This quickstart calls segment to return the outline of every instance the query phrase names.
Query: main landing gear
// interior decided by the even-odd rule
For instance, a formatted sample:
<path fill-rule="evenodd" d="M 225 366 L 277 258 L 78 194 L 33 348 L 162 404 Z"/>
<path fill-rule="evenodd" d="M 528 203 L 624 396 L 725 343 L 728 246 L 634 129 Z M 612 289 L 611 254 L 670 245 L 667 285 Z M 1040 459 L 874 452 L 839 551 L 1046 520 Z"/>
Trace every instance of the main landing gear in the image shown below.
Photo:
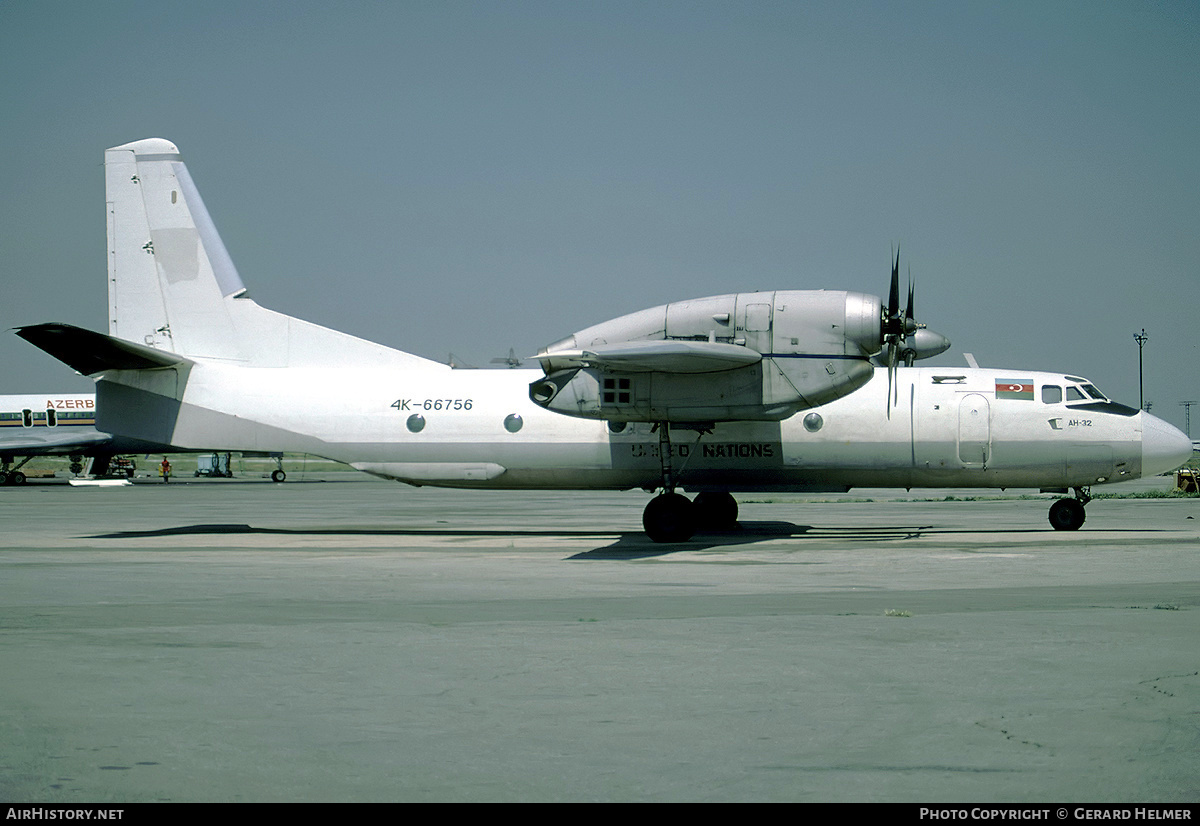
<path fill-rule="evenodd" d="M 655 542 L 684 542 L 691 538 L 698 528 L 718 530 L 731 528 L 736 524 L 738 509 L 737 502 L 730 493 L 723 491 L 703 491 L 692 500 L 674 491 L 676 475 L 671 464 L 671 446 L 668 423 L 663 422 L 656 425 L 660 437 L 659 452 L 662 469 L 662 493 L 648 502 L 643 515 L 643 526 L 648 537 Z M 697 425 L 692 428 L 699 431 L 697 442 L 711 428 Z"/>
<path fill-rule="evenodd" d="M 1086 518 L 1085 505 L 1092 500 L 1089 488 L 1075 487 L 1075 498 L 1064 498 L 1056 500 L 1051 506 L 1049 512 L 1049 521 L 1055 530 L 1078 530 L 1083 524 Z"/>
<path fill-rule="evenodd" d="M 738 505 L 733 496 L 725 491 L 706 491 L 700 493 L 692 500 L 677 492 L 664 492 L 649 501 L 643 515 L 643 526 L 648 537 L 655 542 L 684 542 L 691 538 L 698 529 L 717 530 L 728 530 L 737 525 Z"/>
<path fill-rule="evenodd" d="M 0 485 L 20 485 L 26 483 L 26 475 L 19 470 L 29 461 L 31 457 L 27 457 L 17 465 L 13 466 L 14 457 L 10 456 L 5 456 L 0 459 Z"/>

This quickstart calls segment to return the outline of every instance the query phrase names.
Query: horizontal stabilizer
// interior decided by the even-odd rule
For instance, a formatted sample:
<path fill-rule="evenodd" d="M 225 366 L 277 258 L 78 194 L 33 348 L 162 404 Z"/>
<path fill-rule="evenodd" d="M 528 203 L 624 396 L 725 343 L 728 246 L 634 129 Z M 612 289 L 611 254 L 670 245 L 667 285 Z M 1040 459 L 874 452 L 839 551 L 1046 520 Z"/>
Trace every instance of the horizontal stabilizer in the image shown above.
<path fill-rule="evenodd" d="M 553 352 L 540 355 L 539 359 L 552 361 L 555 370 L 570 367 L 599 367 L 627 372 L 706 373 L 735 369 L 761 362 L 761 354 L 747 347 L 721 342 L 673 340 L 623 341 L 617 344 L 594 345 L 585 349 Z"/>
<path fill-rule="evenodd" d="M 17 328 L 17 335 L 63 362 L 79 373 L 90 376 L 108 370 L 138 370 L 170 367 L 193 363 L 180 356 L 81 328 L 59 323 L 48 323 Z"/>

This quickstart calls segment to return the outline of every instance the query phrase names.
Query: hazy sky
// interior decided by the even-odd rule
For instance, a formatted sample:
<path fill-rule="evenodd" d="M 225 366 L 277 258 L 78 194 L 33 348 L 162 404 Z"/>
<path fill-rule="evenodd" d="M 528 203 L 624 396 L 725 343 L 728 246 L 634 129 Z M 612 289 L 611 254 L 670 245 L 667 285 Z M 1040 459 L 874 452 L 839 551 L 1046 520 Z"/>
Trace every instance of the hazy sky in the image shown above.
<path fill-rule="evenodd" d="M 1145 393 L 1155 413 L 1183 427 L 1183 400 L 1200 399 L 1200 7 L 1196 2 L 938 2 L 655 2 L 454 2 L 232 2 L 0 0 L 0 328 L 55 320 L 106 331 L 103 150 L 152 135 L 176 142 L 253 297 L 265 306 L 428 357 L 484 365 L 515 347 L 519 356 L 603 319 L 674 300 L 755 289 L 853 289 L 886 296 L 892 246 L 917 280 L 917 315 L 955 344 L 933 363 L 962 365 L 965 351 L 987 366 L 1054 370 L 1085 376 L 1126 404 L 1138 404 L 1136 331 L 1147 329 Z M 92 383 L 5 331 L 0 334 L 0 393 L 88 390 Z"/>

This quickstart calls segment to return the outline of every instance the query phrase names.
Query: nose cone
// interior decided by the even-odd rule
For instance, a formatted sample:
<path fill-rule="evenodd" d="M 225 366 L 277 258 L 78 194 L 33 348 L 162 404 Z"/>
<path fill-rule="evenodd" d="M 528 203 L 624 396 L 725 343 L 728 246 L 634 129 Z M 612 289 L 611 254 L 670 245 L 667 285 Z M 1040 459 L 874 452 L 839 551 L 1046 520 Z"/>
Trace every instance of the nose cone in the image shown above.
<path fill-rule="evenodd" d="M 1192 455 L 1191 441 L 1183 432 L 1159 418 L 1143 412 L 1142 430 L 1142 476 L 1147 477 L 1169 472 L 1175 470 L 1189 460 Z"/>

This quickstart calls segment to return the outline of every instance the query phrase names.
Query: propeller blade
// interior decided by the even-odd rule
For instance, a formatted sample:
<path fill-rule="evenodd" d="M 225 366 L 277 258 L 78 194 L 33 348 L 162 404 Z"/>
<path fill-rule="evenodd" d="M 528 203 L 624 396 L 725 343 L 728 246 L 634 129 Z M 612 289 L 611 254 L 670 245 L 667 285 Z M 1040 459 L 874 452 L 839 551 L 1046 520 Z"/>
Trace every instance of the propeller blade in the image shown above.
<path fill-rule="evenodd" d="M 898 342 L 894 340 L 888 346 L 887 360 L 888 382 L 887 402 L 885 402 L 887 418 L 890 420 L 891 409 L 893 405 L 893 391 L 897 361 L 898 349 Z M 898 386 L 895 391 L 898 393 Z"/>
<path fill-rule="evenodd" d="M 888 320 L 891 321 L 898 317 L 899 307 L 899 289 L 898 280 L 899 250 L 897 246 L 892 272 L 888 306 Z"/>
<path fill-rule="evenodd" d="M 911 266 L 909 269 L 909 279 L 908 298 L 905 319 L 904 329 L 906 335 L 911 333 L 915 329 L 914 314 L 914 282 L 911 275 Z"/>
<path fill-rule="evenodd" d="M 887 349 L 886 358 L 888 377 L 887 401 L 885 403 L 887 417 L 890 419 L 896 364 L 900 339 L 903 333 L 903 323 L 899 315 L 899 248 L 897 244 L 894 254 L 888 302 L 882 326 L 882 345 Z"/>

